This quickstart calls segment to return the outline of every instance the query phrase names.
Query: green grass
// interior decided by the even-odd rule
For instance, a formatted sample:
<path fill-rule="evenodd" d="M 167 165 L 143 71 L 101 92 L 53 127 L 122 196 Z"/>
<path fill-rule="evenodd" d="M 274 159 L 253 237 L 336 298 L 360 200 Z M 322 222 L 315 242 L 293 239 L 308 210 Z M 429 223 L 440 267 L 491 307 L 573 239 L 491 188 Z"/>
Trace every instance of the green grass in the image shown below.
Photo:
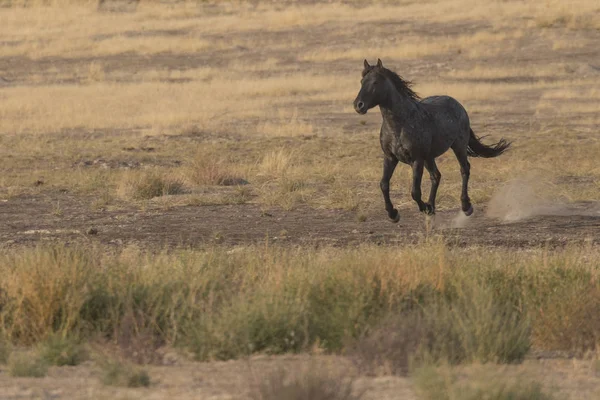
<path fill-rule="evenodd" d="M 355 249 L 321 248 L 248 247 L 232 253 L 223 248 L 192 251 L 147 252 L 132 248 L 109 252 L 103 248 L 49 247 L 11 250 L 0 256 L 0 286 L 6 300 L 0 312 L 1 334 L 14 344 L 25 345 L 40 343 L 52 335 L 88 339 L 98 335 L 118 342 L 127 325 L 128 336 L 142 334 L 145 343 L 158 343 L 186 347 L 200 360 L 237 358 L 255 352 L 274 354 L 305 351 L 318 344 L 324 351 L 341 352 L 357 340 L 365 340 L 389 320 L 397 332 L 423 330 L 429 339 L 412 344 L 414 356 L 457 363 L 469 361 L 492 362 L 519 362 L 531 347 L 580 352 L 594 350 L 600 325 L 593 312 L 600 297 L 600 251 L 592 247 L 577 247 L 558 250 L 517 251 L 449 248 L 439 240 L 402 248 L 365 246 Z M 404 315 L 415 315 L 415 320 L 397 320 Z M 53 345 L 53 352 L 62 354 L 61 345 Z"/>
<path fill-rule="evenodd" d="M 510 302 L 497 298 L 483 286 L 457 284 L 459 290 L 450 297 L 432 294 L 438 299 L 432 299 L 395 315 L 391 313 L 385 321 L 348 346 L 348 353 L 362 370 L 369 373 L 378 373 L 407 374 L 414 366 L 444 363 L 456 364 L 476 362 L 513 363 L 522 361 L 531 346 L 531 322 L 525 313 L 514 311 Z"/>
<path fill-rule="evenodd" d="M 63 366 L 75 366 L 86 360 L 88 356 L 86 350 L 79 341 L 73 338 L 60 336 L 61 335 L 54 334 L 49 337 L 40 344 L 40 354 L 43 360 L 50 365 Z"/>

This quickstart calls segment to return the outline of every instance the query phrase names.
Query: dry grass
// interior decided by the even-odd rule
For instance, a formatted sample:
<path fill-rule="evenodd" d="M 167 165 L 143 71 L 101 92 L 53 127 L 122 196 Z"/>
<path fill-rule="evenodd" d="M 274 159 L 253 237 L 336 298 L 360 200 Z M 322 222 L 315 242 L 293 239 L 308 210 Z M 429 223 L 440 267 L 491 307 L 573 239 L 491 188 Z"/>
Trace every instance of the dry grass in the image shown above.
<path fill-rule="evenodd" d="M 185 175 L 187 179 L 196 185 L 223 185 L 230 186 L 243 181 L 242 175 L 235 172 L 236 168 L 233 162 L 229 161 L 223 155 L 219 156 L 217 152 L 203 151 L 199 151 L 191 161 L 189 166 L 189 170 Z"/>
<path fill-rule="evenodd" d="M 513 299 L 505 299 L 497 297 L 482 287 L 468 285 L 463 287 L 458 285 L 453 289 L 457 291 L 457 299 L 447 300 L 442 298 L 423 304 L 419 296 L 435 298 L 436 294 L 416 291 L 414 310 L 407 306 L 408 310 L 391 317 L 380 326 L 374 329 L 350 347 L 350 353 L 361 369 L 367 373 L 406 374 L 417 366 L 432 363 L 443 363 L 458 364 L 467 362 L 496 363 L 512 363 L 521 362 L 531 347 L 530 335 L 531 325 L 527 316 L 513 310 Z"/>
<path fill-rule="evenodd" d="M 72 363 L 79 359 L 75 341 L 48 339 L 55 332 L 68 339 L 73 333 L 86 340 L 102 337 L 119 346 L 120 358 L 95 358 L 105 384 L 129 387 L 147 386 L 153 370 L 132 365 L 131 361 L 151 363 L 158 345 L 178 346 L 204 360 L 246 357 L 248 353 L 341 352 L 353 347 L 348 344 L 367 333 L 359 342 L 367 357 L 367 371 L 403 374 L 417 366 L 456 363 L 450 372 L 442 369 L 417 370 L 415 376 L 425 398 L 543 398 L 553 383 L 545 380 L 543 386 L 531 383 L 547 377 L 547 368 L 538 368 L 536 375 L 523 374 L 533 368 L 530 363 L 505 369 L 492 365 L 470 365 L 473 360 L 490 364 L 519 362 L 532 342 L 534 349 L 596 354 L 599 345 L 592 340 L 597 328 L 593 312 L 599 306 L 591 301 L 598 292 L 598 249 L 583 246 L 554 251 L 538 249 L 522 251 L 450 248 L 436 241 L 409 247 L 312 248 L 252 247 L 247 248 L 145 253 L 134 247 L 123 249 L 61 247 L 11 250 L 0 256 L 0 287 L 7 300 L 0 311 L 2 336 L 22 345 L 41 343 L 43 357 L 50 363 Z M 255 369 L 252 398 L 267 399 L 310 395 L 352 399 L 362 392 L 353 374 L 334 363 L 323 369 L 310 365 L 303 369 L 276 368 L 279 373 L 269 374 L 267 369 Z M 559 393 L 594 393 L 593 363 L 569 360 L 571 370 L 577 364 L 589 381 L 584 388 L 579 380 L 570 381 Z M 11 357 L 20 375 L 34 376 L 48 364 L 37 355 L 24 361 Z M 420 318 L 402 318 L 421 309 Z M 382 321 L 397 321 L 392 326 Z"/>
<path fill-rule="evenodd" d="M 123 179 L 120 183 L 117 192 L 122 198 L 136 200 L 149 200 L 160 196 L 181 194 L 184 193 L 184 187 L 181 181 L 175 178 L 165 176 L 165 173 L 154 171 L 136 171 L 124 175 Z"/>
<path fill-rule="evenodd" d="M 504 362 L 520 360 L 530 339 L 537 348 L 576 351 L 593 350 L 597 344 L 595 321 L 591 316 L 597 304 L 588 302 L 598 293 L 597 250 L 584 247 L 554 252 L 539 251 L 510 253 L 480 249 L 450 250 L 441 243 L 425 243 L 415 247 L 396 249 L 365 246 L 355 250 L 325 248 L 320 250 L 273 248 L 243 248 L 233 253 L 220 249 L 169 254 L 148 254 L 131 247 L 111 256 L 100 249 L 38 248 L 11 251 L 0 260 L 0 287 L 8 300 L 0 314 L 2 334 L 15 342 L 36 343 L 56 332 L 66 338 L 74 333 L 86 336 L 100 333 L 121 343 L 120 337 L 154 338 L 157 342 L 144 340 L 146 348 L 151 343 L 183 344 L 190 347 L 200 359 L 239 357 L 249 351 L 278 353 L 303 350 L 319 342 L 325 350 L 340 351 L 349 337 L 356 337 L 366 329 L 416 306 L 423 307 L 425 320 L 437 341 L 424 343 L 428 355 L 453 362 L 472 360 Z M 570 296 L 569 308 L 562 304 L 565 293 L 582 293 L 580 297 Z M 569 340 L 561 339 L 561 332 L 569 332 Z"/>
<path fill-rule="evenodd" d="M 39 351 L 43 361 L 49 365 L 64 366 L 66 365 L 73 366 L 77 365 L 88 359 L 88 353 L 84 347 L 76 338 L 70 337 L 65 337 L 58 335 L 50 335 L 46 340 L 41 343 Z"/>
<path fill-rule="evenodd" d="M 289 137 L 311 135 L 313 132 L 313 127 L 312 125 L 298 120 L 298 109 L 296 108 L 289 114 L 284 110 L 278 110 L 279 122 L 267 122 L 259 131 L 268 136 L 280 136 Z"/>
<path fill-rule="evenodd" d="M 280 368 L 270 374 L 253 372 L 253 382 L 250 396 L 251 400 L 276 400 L 280 399 L 299 400 L 309 399 L 313 400 L 357 400 L 363 397 L 353 389 L 353 377 L 349 374 L 344 374 L 338 365 L 318 363 L 308 361 L 291 371 L 284 368 Z"/>
<path fill-rule="evenodd" d="M 99 361 L 99 365 L 102 373 L 101 380 L 104 385 L 111 386 L 118 386 L 132 388 L 146 387 L 150 386 L 151 382 L 150 376 L 146 370 L 117 359 L 107 359 Z"/>
<path fill-rule="evenodd" d="M 553 392 L 544 389 L 542 384 L 530 378 L 513 378 L 488 367 L 489 368 L 479 368 L 479 372 L 471 374 L 468 378 L 461 380 L 457 377 L 458 373 L 447 368 L 425 368 L 417 371 L 416 382 L 420 398 L 427 400 L 478 400 L 482 399 L 499 400 L 551 400 L 555 398 Z"/>
<path fill-rule="evenodd" d="M 508 2 L 438 1 L 424 8 L 413 2 L 392 5 L 377 3 L 358 9 L 351 4 L 306 4 L 277 8 L 270 4 L 199 4 L 186 1 L 174 7 L 146 1 L 133 13 L 97 13 L 94 3 L 55 2 L 0 9 L 0 33 L 5 41 L 0 57 L 22 56 L 31 61 L 23 70 L 6 69 L 0 102 L 0 167 L 7 172 L 0 180 L 0 196 L 5 198 L 31 192 L 32 170 L 47 183 L 35 191 L 58 187 L 101 195 L 95 208 L 109 205 L 113 198 L 134 199 L 122 191 L 134 173 L 92 168 L 73 170 L 72 165 L 83 159 L 131 160 L 155 167 L 164 176 L 172 174 L 193 188 L 218 184 L 232 176 L 258 183 L 256 200 L 268 206 L 292 208 L 302 204 L 318 207 L 359 209 L 363 198 L 379 199 L 377 184 L 380 173 L 376 116 L 355 117 L 350 103 L 357 91 L 362 58 L 382 57 L 385 64 L 417 82 L 416 90 L 423 96 L 442 93 L 454 96 L 466 106 L 480 135 L 504 119 L 517 118 L 506 132 L 493 131 L 494 140 L 503 134 L 516 141 L 513 151 L 498 160 L 473 160 L 472 197 L 477 202 L 489 200 L 498 184 L 527 170 L 541 171 L 570 200 L 594 200 L 597 187 L 591 184 L 567 186 L 564 176 L 585 176 L 592 183 L 600 174 L 593 162 L 598 143 L 578 139 L 578 132 L 592 133 L 598 123 L 596 99 L 598 90 L 594 67 L 560 52 L 590 48 L 598 19 L 597 3 L 581 0 L 567 10 L 560 2 Z M 460 188 L 458 168 L 452 157 L 444 156 L 439 163 L 444 176 L 438 208 L 457 206 Z M 505 53 L 527 58 L 533 48 L 551 52 L 554 45 L 557 57 L 534 59 L 516 65 L 504 63 Z M 293 166 L 286 167 L 285 178 L 270 155 L 282 148 L 297 155 Z M 153 155 L 123 154 L 123 148 L 149 146 L 157 148 Z M 405 196 L 409 178 L 400 169 L 395 178 Z M 296 34 L 293 30 L 314 31 L 324 39 L 316 45 L 309 35 Z M 164 165 L 175 158 L 185 164 L 165 171 Z M 366 25 L 370 30 L 376 43 L 362 37 Z M 406 34 L 389 27 L 389 21 L 412 33 Z M 213 201 L 204 195 L 195 197 L 198 204 Z M 417 68 L 410 58 L 428 59 Z M 47 63 L 48 57 L 57 57 L 60 63 Z M 568 48 L 561 47 L 559 40 L 569 42 Z M 394 196 L 403 205 L 411 201 Z"/>
<path fill-rule="evenodd" d="M 364 58 L 377 58 L 397 60 L 416 58 L 421 58 L 433 55 L 441 55 L 449 53 L 465 53 L 469 56 L 475 56 L 492 55 L 508 49 L 501 50 L 497 43 L 501 43 L 507 47 L 507 42 L 518 39 L 523 36 L 521 31 L 507 33 L 483 32 L 456 37 L 430 39 L 417 37 L 403 37 L 400 42 L 389 43 L 384 46 L 375 47 L 369 44 L 359 47 L 355 46 L 344 49 L 323 49 L 306 55 L 301 59 L 309 61 L 331 61 L 343 59 L 348 60 L 354 60 Z"/>
<path fill-rule="evenodd" d="M 14 352 L 9 356 L 8 365 L 10 375 L 14 377 L 26 377 L 41 378 L 47 375 L 48 365 L 39 356 L 33 352 Z"/>

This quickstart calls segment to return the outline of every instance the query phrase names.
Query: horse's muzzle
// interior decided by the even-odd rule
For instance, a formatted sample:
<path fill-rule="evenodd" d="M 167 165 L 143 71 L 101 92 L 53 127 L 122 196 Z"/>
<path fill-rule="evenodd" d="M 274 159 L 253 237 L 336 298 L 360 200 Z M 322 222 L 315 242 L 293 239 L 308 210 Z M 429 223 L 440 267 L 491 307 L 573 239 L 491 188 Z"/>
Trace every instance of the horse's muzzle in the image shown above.
<path fill-rule="evenodd" d="M 368 110 L 368 109 L 364 103 L 365 102 L 359 101 L 354 103 L 354 107 L 356 112 L 362 115 L 366 114 Z"/>

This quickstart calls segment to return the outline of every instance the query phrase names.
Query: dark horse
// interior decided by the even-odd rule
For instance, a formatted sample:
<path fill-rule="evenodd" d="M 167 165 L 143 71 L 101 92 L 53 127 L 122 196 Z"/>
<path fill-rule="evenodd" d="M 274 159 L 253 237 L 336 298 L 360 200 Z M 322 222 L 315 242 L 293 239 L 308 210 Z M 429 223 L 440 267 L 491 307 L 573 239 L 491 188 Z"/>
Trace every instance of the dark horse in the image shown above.
<path fill-rule="evenodd" d="M 471 129 L 468 114 L 458 101 L 448 96 L 432 96 L 421 100 L 411 88 L 411 82 L 404 80 L 394 72 L 383 67 L 380 59 L 374 67 L 365 60 L 362 73 L 361 88 L 354 102 L 354 107 L 357 113 L 364 114 L 370 109 L 379 105 L 383 120 L 380 132 L 380 142 L 384 154 L 383 175 L 380 184 L 389 218 L 395 222 L 399 222 L 399 213 L 393 206 L 389 194 L 389 182 L 399 161 L 411 165 L 413 174 L 413 180 L 411 193 L 421 212 L 434 215 L 436 193 L 441 179 L 441 175 L 434 160 L 451 148 L 459 161 L 462 178 L 461 206 L 465 215 L 469 216 L 474 212 L 468 194 L 468 182 L 470 174 L 470 165 L 467 156 L 489 158 L 498 156 L 510 147 L 510 143 L 503 139 L 491 146 L 484 145 Z M 421 196 L 421 183 L 424 166 L 429 173 L 432 184 L 428 202 L 423 202 Z"/>

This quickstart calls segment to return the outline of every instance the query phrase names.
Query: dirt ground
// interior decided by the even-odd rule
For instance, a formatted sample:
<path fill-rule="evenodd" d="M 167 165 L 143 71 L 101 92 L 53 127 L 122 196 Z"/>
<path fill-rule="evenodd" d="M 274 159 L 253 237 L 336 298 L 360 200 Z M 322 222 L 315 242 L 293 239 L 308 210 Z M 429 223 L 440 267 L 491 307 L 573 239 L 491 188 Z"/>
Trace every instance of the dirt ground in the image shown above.
<path fill-rule="evenodd" d="M 411 243 L 430 233 L 439 233 L 458 245 L 528 247 L 600 240 L 600 205 L 594 202 L 598 183 L 594 166 L 575 177 L 566 172 L 551 183 L 585 201 L 548 205 L 535 205 L 511 204 L 499 214 L 485 201 L 473 201 L 477 213 L 470 219 L 459 218 L 456 197 L 452 203 L 444 200 L 445 189 L 458 192 L 459 176 L 444 175 L 448 164 L 456 168 L 454 158 L 444 155 L 439 162 L 443 176 L 438 203 L 440 210 L 433 225 L 418 213 L 406 194 L 392 193 L 392 201 L 402 201 L 400 224 L 394 225 L 386 220 L 377 177 L 356 183 L 367 188 L 361 200 L 367 205 L 357 212 L 301 204 L 289 211 L 252 201 L 244 204 L 166 206 L 153 202 L 143 205 L 127 203 L 94 211 L 90 205 L 98 198 L 79 194 L 54 182 L 51 175 L 96 169 L 96 160 L 107 160 L 100 166 L 112 170 L 179 166 L 183 162 L 168 150 L 228 141 L 234 143 L 234 149 L 277 143 L 292 148 L 299 142 L 276 139 L 266 142 L 242 136 L 245 129 L 258 123 L 255 117 L 221 117 L 217 131 L 199 129 L 190 137 L 172 134 L 140 138 L 135 129 L 80 129 L 56 131 L 44 139 L 49 151 L 22 155 L 5 147 L 2 153 L 8 175 L 31 187 L 16 190 L 21 194 L 4 196 L 0 203 L 0 246 L 6 247 L 50 241 L 61 242 L 86 241 L 114 244 L 135 244 L 145 247 L 182 245 L 194 247 L 216 243 L 230 245 L 261 242 L 265 239 L 296 244 Z M 112 71 L 120 73 L 114 82 L 134 82 L 146 70 L 183 70 L 202 67 L 225 68 L 241 60 L 251 66 L 273 56 L 277 61 L 277 68 L 249 70 L 246 76 L 259 78 L 288 75 L 321 68 L 340 74 L 353 73 L 357 83 L 362 57 L 352 62 L 343 59 L 311 60 L 310 50 L 349 51 L 362 36 L 371 38 L 408 35 L 431 38 L 444 38 L 503 29 L 484 19 L 455 20 L 443 22 L 412 19 L 401 22 L 384 18 L 384 22 L 343 21 L 319 24 L 308 29 L 294 26 L 273 31 L 256 29 L 206 34 L 202 38 L 212 43 L 249 43 L 229 48 L 223 45 L 185 54 L 141 54 L 131 53 L 85 57 L 0 57 L 1 88 L 34 87 L 41 82 L 64 86 L 83 83 L 79 71 L 89 68 L 90 62 L 101 63 L 107 81 Z M 537 35 L 521 35 L 515 43 L 504 43 L 505 53 L 490 48 L 467 57 L 460 51 L 390 62 L 422 84 L 454 71 L 468 70 L 475 64 L 531 70 L 532 66 L 559 62 L 567 79 L 592 79 L 600 76 L 599 30 L 589 29 L 550 29 Z M 526 155 L 519 147 L 537 130 L 570 129 L 580 145 L 596 143 L 597 125 L 589 119 L 595 114 L 579 110 L 570 98 L 563 103 L 574 104 L 562 114 L 542 104 L 546 84 L 557 78 L 550 76 L 508 74 L 504 76 L 451 78 L 452 84 L 488 84 L 494 87 L 524 83 L 532 86 L 497 99 L 492 92 L 470 102 L 475 110 L 470 113 L 475 131 L 516 141 L 512 154 L 522 160 L 543 157 L 543 153 Z M 376 172 L 380 167 L 377 133 L 381 118 L 375 111 L 360 119 L 349 108 L 352 98 L 315 101 L 292 95 L 283 106 L 298 111 L 316 130 L 312 140 L 334 152 L 344 147 L 340 134 L 355 141 L 361 137 L 373 158 L 367 165 Z M 63 155 L 60 143 L 69 140 L 72 146 L 86 146 L 86 141 L 112 143 L 117 146 L 129 136 L 150 154 L 127 146 L 119 150 L 95 148 Z M 183 37 L 190 32 L 178 30 L 127 31 L 124 37 Z M 480 187 L 500 186 L 501 182 L 485 182 L 480 165 L 473 165 L 471 185 L 473 193 Z M 200 189 L 205 192 L 223 193 L 231 189 L 217 186 Z M 3 139 L 9 147 L 18 136 L 8 135 Z M 95 42 L 108 39 L 110 35 L 94 37 Z M 566 46 L 562 41 L 576 41 L 577 46 Z M 550 132 L 539 140 L 549 140 Z"/>
<path fill-rule="evenodd" d="M 92 361 L 76 367 L 53 367 L 45 378 L 10 378 L 4 369 L 0 367 L 0 400 L 30 399 L 102 399 L 111 398 L 119 400 L 144 398 L 149 399 L 193 399 L 220 400 L 249 399 L 255 383 L 278 370 L 301 371 L 313 362 L 322 365 L 332 365 L 348 377 L 354 377 L 353 390 L 357 393 L 364 393 L 364 400 L 413 400 L 418 398 L 413 381 L 407 377 L 384 376 L 373 377 L 357 376 L 350 362 L 342 357 L 322 356 L 307 362 L 306 356 L 256 356 L 248 360 L 205 363 L 196 363 L 173 358 L 169 365 L 146 367 L 151 379 L 150 388 L 121 388 L 102 385 L 100 381 L 101 373 Z M 534 379 L 558 396 L 569 396 L 573 399 L 597 399 L 600 394 L 600 377 L 592 362 L 588 361 L 550 359 L 542 360 L 531 359 L 518 366 L 492 367 L 478 366 L 466 367 L 457 372 L 457 379 L 479 381 L 486 378 L 501 377 L 511 379 Z"/>
<path fill-rule="evenodd" d="M 180 246 L 193 248 L 215 245 L 238 245 L 262 243 L 268 241 L 272 243 L 317 246 L 327 245 L 340 246 L 364 243 L 389 244 L 415 243 L 429 234 L 440 234 L 451 244 L 460 246 L 553 247 L 568 244 L 588 242 L 597 244 L 600 240 L 600 204 L 592 202 L 583 202 L 557 208 L 538 210 L 543 215 L 535 215 L 513 222 L 487 217 L 485 206 L 469 218 L 462 216 L 458 209 L 438 212 L 434 218 L 424 216 L 414 207 L 401 209 L 401 221 L 397 224 L 388 221 L 384 210 L 370 210 L 360 215 L 352 211 L 300 208 L 289 211 L 275 208 L 265 209 L 255 204 L 199 206 L 149 207 L 141 212 L 136 206 L 113 211 L 90 211 L 90 200 L 66 194 L 57 193 L 34 196 L 23 196 L 4 201 L 0 208 L 0 244 L 5 247 L 46 243 L 98 243 L 120 246 L 129 245 L 152 248 Z M 60 212 L 56 212 L 56 204 L 60 204 Z"/>

